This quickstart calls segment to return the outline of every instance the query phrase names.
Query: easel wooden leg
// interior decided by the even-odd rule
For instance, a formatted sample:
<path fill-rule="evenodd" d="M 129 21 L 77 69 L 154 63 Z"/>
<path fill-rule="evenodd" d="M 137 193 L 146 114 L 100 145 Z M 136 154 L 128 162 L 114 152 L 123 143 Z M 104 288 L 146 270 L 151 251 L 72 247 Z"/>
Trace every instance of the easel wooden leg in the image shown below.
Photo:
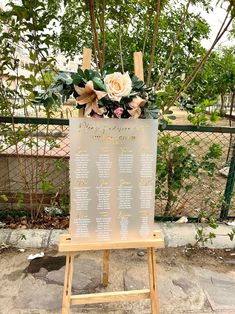
<path fill-rule="evenodd" d="M 66 258 L 66 265 L 65 269 L 64 286 L 63 299 L 62 310 L 62 314 L 69 314 L 70 312 L 70 302 L 72 283 L 73 274 L 74 262 L 74 255 L 71 253 L 67 253 Z"/>
<path fill-rule="evenodd" d="M 126 242 L 98 243 L 89 244 L 72 241 L 72 238 L 70 234 L 60 235 L 59 252 L 66 252 L 66 262 L 64 284 L 63 302 L 62 309 L 62 314 L 70 314 L 70 307 L 74 305 L 85 304 L 90 304 L 123 301 L 151 300 L 151 314 L 159 314 L 159 303 L 156 279 L 157 279 L 155 249 L 158 248 L 163 247 L 163 242 L 158 231 L 156 231 L 151 239 L 147 240 L 143 243 L 139 241 Z M 74 267 L 74 258 L 76 253 L 82 251 L 89 251 L 93 250 L 98 251 L 103 251 L 103 282 L 104 286 L 107 286 L 109 282 L 109 266 L 110 250 L 118 249 L 140 248 L 148 248 L 148 255 L 149 289 L 145 289 L 126 291 L 105 292 L 82 294 L 72 294 L 72 283 Z"/>
<path fill-rule="evenodd" d="M 103 286 L 106 287 L 107 287 L 107 286 L 109 282 L 109 262 L 110 250 L 104 250 L 103 261 Z"/>
<path fill-rule="evenodd" d="M 152 314 L 159 314 L 159 300 L 157 286 L 156 281 L 157 277 L 156 270 L 156 262 L 155 249 L 153 248 L 148 248 L 148 262 L 149 278 L 150 292 L 151 304 L 151 308 Z"/>

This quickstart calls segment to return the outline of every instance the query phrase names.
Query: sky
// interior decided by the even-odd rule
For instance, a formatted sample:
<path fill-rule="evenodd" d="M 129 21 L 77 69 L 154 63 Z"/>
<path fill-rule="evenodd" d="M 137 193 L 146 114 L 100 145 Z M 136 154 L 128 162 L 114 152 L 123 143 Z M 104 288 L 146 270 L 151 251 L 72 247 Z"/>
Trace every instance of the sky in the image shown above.
<path fill-rule="evenodd" d="M 212 7 L 214 8 L 213 12 L 209 13 L 209 14 L 203 10 L 199 8 L 198 7 L 198 12 L 200 12 L 202 17 L 205 19 L 210 26 L 211 30 L 210 35 L 208 40 L 204 40 L 203 39 L 202 44 L 205 48 L 209 48 L 210 47 L 218 32 L 226 15 L 227 12 L 226 12 L 225 8 L 220 8 L 217 4 L 218 0 L 212 0 L 211 3 Z M 235 45 L 235 42 L 228 39 L 227 33 L 225 33 L 221 39 L 219 43 L 220 46 L 220 44 L 223 46 L 228 46 Z"/>

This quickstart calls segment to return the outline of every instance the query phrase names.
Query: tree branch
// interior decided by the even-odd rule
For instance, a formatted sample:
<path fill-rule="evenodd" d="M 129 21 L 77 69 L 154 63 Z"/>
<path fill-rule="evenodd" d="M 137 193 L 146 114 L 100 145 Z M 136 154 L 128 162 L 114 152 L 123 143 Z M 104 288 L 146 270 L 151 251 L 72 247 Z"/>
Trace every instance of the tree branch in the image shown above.
<path fill-rule="evenodd" d="M 106 29 L 105 20 L 105 16 L 106 0 L 102 0 L 102 2 L 100 2 L 99 9 L 99 11 L 96 18 L 100 29 L 101 35 L 101 58 L 102 56 L 101 65 L 101 69 L 102 69 L 105 63 L 105 58 L 106 42 Z"/>
<path fill-rule="evenodd" d="M 163 80 L 169 69 L 173 55 L 178 39 L 179 36 L 182 31 L 183 25 L 185 20 L 188 13 L 188 10 L 191 0 L 189 0 L 186 5 L 181 22 L 174 39 L 173 43 L 172 48 L 168 57 L 165 67 L 162 72 L 158 80 L 154 89 L 157 90 L 160 86 Z"/>
<path fill-rule="evenodd" d="M 161 5 L 161 0 L 158 0 L 156 6 L 156 11 L 154 21 L 154 26 L 152 42 L 152 46 L 151 50 L 150 61 L 148 69 L 146 85 L 149 86 L 151 79 L 152 68 L 153 66 L 155 53 L 157 40 L 158 35 L 159 25 Z"/>
<path fill-rule="evenodd" d="M 89 0 L 89 6 L 90 16 L 91 24 L 93 39 L 95 50 L 94 54 L 95 54 L 96 57 L 95 58 L 97 61 L 97 65 L 100 70 L 102 63 L 102 58 L 100 48 L 97 31 L 96 26 L 95 9 L 95 7 L 94 0 Z"/>
<path fill-rule="evenodd" d="M 229 27 L 234 18 L 235 17 L 231 17 L 227 24 L 225 25 L 225 20 L 226 22 L 229 12 L 228 10 L 228 13 L 225 18 L 220 29 L 217 34 L 213 43 L 210 48 L 203 57 L 198 63 L 190 75 L 184 82 L 184 83 L 180 89 L 167 106 L 163 113 L 169 111 L 169 108 L 175 104 L 175 103 L 180 97 L 182 93 L 182 92 L 186 91 L 189 86 L 193 81 L 199 72 L 203 67 L 211 53 L 215 46 L 227 30 Z M 223 29 L 224 24 L 225 26 Z"/>
<path fill-rule="evenodd" d="M 106 37 L 105 20 L 105 14 L 106 0 L 103 0 L 102 3 L 102 7 L 101 24 L 102 40 L 102 63 L 101 67 L 103 68 L 103 67 L 105 63 L 105 59 L 106 45 Z"/>
<path fill-rule="evenodd" d="M 151 9 L 149 8 L 146 15 L 146 21 L 144 31 L 144 40 L 143 44 L 142 53 L 144 56 L 147 41 L 148 35 L 150 24 L 150 23 L 152 16 L 153 13 Z"/>
<path fill-rule="evenodd" d="M 120 56 L 121 68 L 122 66 L 122 71 L 124 74 L 124 65 L 123 61 L 122 48 L 122 41 L 121 34 L 122 36 L 121 31 L 121 20 L 119 20 L 119 42 Z"/>

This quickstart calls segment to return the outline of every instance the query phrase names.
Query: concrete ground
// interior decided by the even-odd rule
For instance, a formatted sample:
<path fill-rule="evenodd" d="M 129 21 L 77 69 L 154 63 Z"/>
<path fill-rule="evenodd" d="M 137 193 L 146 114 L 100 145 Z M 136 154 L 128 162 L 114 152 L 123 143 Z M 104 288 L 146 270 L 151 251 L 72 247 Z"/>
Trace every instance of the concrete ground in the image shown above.
<path fill-rule="evenodd" d="M 0 228 L 0 246 L 2 243 L 19 248 L 31 248 L 52 249 L 59 244 L 59 235 L 69 232 L 67 230 L 57 229 L 8 229 Z M 165 223 L 155 223 L 155 227 L 154 230 L 159 230 L 164 241 L 166 247 L 175 247 L 189 244 L 194 245 L 196 241 L 195 239 L 197 228 L 203 226 L 200 224 L 187 223 L 181 224 L 167 222 Z M 217 229 L 210 228 L 204 224 L 204 230 L 207 235 L 210 231 L 216 234 L 216 238 L 212 242 L 208 241 L 205 246 L 218 249 L 227 248 L 235 249 L 235 237 L 232 242 L 227 235 L 235 227 L 220 223 Z"/>
<path fill-rule="evenodd" d="M 235 313 L 235 255 L 234 250 L 193 249 L 184 247 L 159 249 L 157 255 L 157 264 L 160 299 L 160 313 L 166 314 L 171 313 L 218 313 L 222 314 Z M 27 249 L 23 252 L 9 248 L 0 252 L 0 314 L 55 314 L 60 313 L 62 298 L 65 257 L 52 250 L 46 249 L 44 258 L 39 258 L 30 262 L 26 259 L 30 255 L 41 251 L 37 249 Z M 110 284 L 105 290 L 101 284 L 102 252 L 83 252 L 77 255 L 76 260 L 73 284 L 73 293 L 88 293 L 106 291 L 128 290 L 148 288 L 147 258 L 145 251 L 131 250 L 111 251 L 110 270 Z M 109 314 L 150 314 L 150 305 L 148 300 L 145 301 L 108 303 L 102 304 L 77 306 L 73 308 L 72 313 Z"/>

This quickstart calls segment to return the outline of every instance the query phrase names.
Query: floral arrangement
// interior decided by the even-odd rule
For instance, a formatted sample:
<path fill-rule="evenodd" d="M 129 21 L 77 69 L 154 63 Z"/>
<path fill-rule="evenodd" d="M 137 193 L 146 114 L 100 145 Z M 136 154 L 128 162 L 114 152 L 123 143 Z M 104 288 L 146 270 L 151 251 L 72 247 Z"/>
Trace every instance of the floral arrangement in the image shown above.
<path fill-rule="evenodd" d="M 130 76 L 128 72 L 123 74 L 119 72 L 115 72 L 111 74 L 106 74 L 102 76 L 98 72 L 91 70 L 83 70 L 79 68 L 77 73 L 72 75 L 73 85 L 74 90 L 73 93 L 77 103 L 77 108 L 85 108 L 85 117 L 92 117 L 99 118 L 103 117 L 114 118 L 129 118 L 133 119 L 142 118 L 158 118 L 159 112 L 155 104 L 156 102 L 156 97 L 153 93 L 152 88 L 146 88 L 144 82 L 138 79 L 135 75 Z"/>

